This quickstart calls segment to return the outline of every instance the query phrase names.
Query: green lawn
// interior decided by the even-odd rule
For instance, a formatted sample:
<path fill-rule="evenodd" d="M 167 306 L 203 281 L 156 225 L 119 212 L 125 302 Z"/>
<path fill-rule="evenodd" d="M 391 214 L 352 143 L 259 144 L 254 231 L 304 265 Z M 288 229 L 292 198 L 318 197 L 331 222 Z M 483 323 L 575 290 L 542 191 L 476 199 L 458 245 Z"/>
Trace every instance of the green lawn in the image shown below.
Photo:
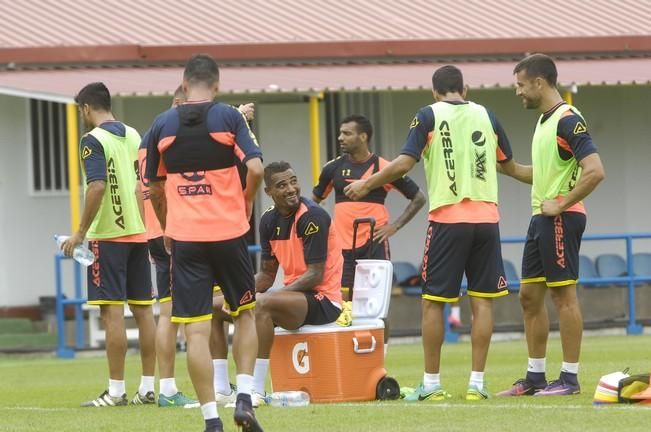
<path fill-rule="evenodd" d="M 628 367 L 635 373 L 648 372 L 651 367 L 651 337 L 586 337 L 583 346 L 581 377 L 583 394 L 572 397 L 494 399 L 471 403 L 462 399 L 469 375 L 470 347 L 467 343 L 445 345 L 442 366 L 442 383 L 455 397 L 446 403 L 371 402 L 367 403 L 315 404 L 305 408 L 261 408 L 256 412 L 266 431 L 474 431 L 482 432 L 501 431 L 651 431 L 651 409 L 639 406 L 612 406 L 596 408 L 590 403 L 599 376 Z M 162 409 L 155 407 L 130 407 L 95 409 L 77 408 L 80 402 L 98 395 L 106 386 L 106 366 L 103 357 L 70 360 L 26 357 L 2 357 L 0 363 L 0 431 L 191 431 L 203 431 L 203 423 L 198 410 Z M 495 392 L 508 386 L 523 374 L 526 360 L 524 341 L 493 343 L 486 376 L 489 389 Z M 421 348 L 417 345 L 397 345 L 390 348 L 386 369 L 403 385 L 414 386 L 420 379 L 422 372 Z M 139 357 L 131 354 L 128 358 L 127 388 L 130 396 L 135 392 L 139 377 Z M 555 378 L 560 366 L 560 340 L 550 340 L 548 361 L 549 378 Z M 179 355 L 177 364 L 179 388 L 192 394 L 183 355 Z M 227 431 L 236 430 L 231 420 L 232 410 L 220 409 Z"/>

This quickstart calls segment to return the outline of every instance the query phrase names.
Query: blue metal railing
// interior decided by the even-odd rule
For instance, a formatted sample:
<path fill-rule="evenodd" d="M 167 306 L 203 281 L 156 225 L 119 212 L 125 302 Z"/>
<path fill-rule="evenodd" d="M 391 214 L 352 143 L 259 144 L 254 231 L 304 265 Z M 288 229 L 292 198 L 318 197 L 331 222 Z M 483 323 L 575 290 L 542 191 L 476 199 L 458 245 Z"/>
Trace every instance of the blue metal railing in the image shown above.
<path fill-rule="evenodd" d="M 66 305 L 75 305 L 75 348 L 80 349 L 84 347 L 85 338 L 82 305 L 86 302 L 86 298 L 82 296 L 81 265 L 73 261 L 75 297 L 70 299 L 64 298 L 63 293 L 62 270 L 62 261 L 71 259 L 60 254 L 56 254 L 55 259 L 56 293 L 57 345 L 57 356 L 64 358 L 73 358 L 75 353 L 74 349 L 66 346 L 64 313 Z M 633 268 L 633 239 L 651 239 L 651 233 L 632 233 L 630 234 L 596 234 L 583 236 L 583 241 L 601 241 L 624 240 L 626 245 L 627 276 L 590 278 L 581 279 L 578 283 L 589 284 L 626 284 L 628 288 L 628 315 L 627 334 L 632 335 L 642 334 L 643 328 L 636 320 L 635 286 L 644 283 L 651 282 L 651 276 L 635 276 Z M 459 336 L 449 325 L 445 318 L 445 341 L 450 342 L 456 342 Z M 506 237 L 501 239 L 503 244 L 510 244 L 525 243 L 526 237 Z M 261 251 L 260 245 L 253 245 L 249 247 L 249 253 L 256 253 Z M 509 287 L 520 287 L 520 280 L 507 280 Z M 445 304 L 445 317 L 449 312 L 449 304 Z M 462 288 L 467 288 L 467 284 L 463 283 Z"/>
<path fill-rule="evenodd" d="M 58 252 L 55 256 L 56 299 L 57 346 L 56 352 L 58 357 L 65 358 L 73 358 L 75 354 L 75 350 L 66 346 L 65 329 L 65 307 L 70 304 L 75 306 L 75 348 L 80 349 L 84 347 L 84 324 L 82 306 L 86 301 L 86 298 L 82 296 L 81 279 L 81 264 L 69 258 Z M 74 298 L 70 299 L 64 297 L 63 290 L 62 263 L 65 260 L 71 260 L 73 264 L 74 290 Z"/>
<path fill-rule="evenodd" d="M 584 235 L 582 241 L 601 241 L 624 240 L 626 245 L 626 251 L 627 275 L 615 277 L 584 278 L 579 280 L 579 284 L 626 284 L 628 288 L 628 315 L 627 334 L 632 335 L 638 335 L 643 333 L 643 327 L 636 320 L 635 290 L 635 286 L 642 283 L 651 282 L 651 276 L 638 276 L 634 274 L 633 263 L 633 240 L 638 239 L 651 239 L 651 233 L 615 233 L 611 234 L 600 234 Z M 525 243 L 526 237 L 505 237 L 500 240 L 504 244 L 508 244 Z M 451 342 L 458 340 L 458 336 L 449 326 L 446 318 L 446 341 Z M 520 287 L 520 281 L 518 280 L 507 280 L 509 287 Z M 462 288 L 467 288 L 467 284 L 463 283 Z M 446 317 L 448 312 L 448 307 L 446 304 Z"/>
<path fill-rule="evenodd" d="M 632 335 L 638 335 L 643 333 L 643 327 L 636 320 L 635 290 L 635 286 L 647 282 L 651 282 L 651 276 L 635 276 L 633 266 L 633 240 L 638 239 L 651 239 L 651 233 L 615 233 L 611 234 L 595 234 L 583 236 L 583 241 L 601 241 L 624 240 L 626 245 L 627 276 L 590 278 L 581 279 L 578 283 L 591 284 L 597 283 L 606 284 L 626 284 L 628 288 L 628 317 L 627 334 Z M 517 243 L 524 242 L 525 238 L 516 237 L 502 239 L 503 243 Z"/>
<path fill-rule="evenodd" d="M 82 305 L 86 303 L 87 299 L 82 293 L 82 266 L 77 262 L 59 252 L 54 257 L 55 261 L 56 311 L 57 343 L 56 353 L 59 358 L 74 358 L 75 354 L 75 349 L 82 349 L 85 345 L 85 340 L 84 319 Z M 63 291 L 62 261 L 71 260 L 73 264 L 74 298 L 65 298 Z M 66 340 L 65 323 L 65 311 L 67 305 L 74 305 L 75 333 L 75 341 L 74 348 L 67 346 Z M 257 253 L 261 251 L 260 245 L 252 245 L 248 247 L 249 253 Z"/>

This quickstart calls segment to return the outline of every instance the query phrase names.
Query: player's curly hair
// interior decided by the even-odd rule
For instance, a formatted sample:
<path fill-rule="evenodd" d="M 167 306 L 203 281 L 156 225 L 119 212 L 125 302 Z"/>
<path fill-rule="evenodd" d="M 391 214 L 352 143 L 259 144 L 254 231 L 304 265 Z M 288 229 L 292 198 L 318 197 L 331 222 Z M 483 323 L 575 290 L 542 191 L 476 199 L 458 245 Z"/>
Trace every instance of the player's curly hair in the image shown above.
<path fill-rule="evenodd" d="M 287 170 L 292 169 L 291 165 L 285 161 L 275 161 L 277 162 L 272 162 L 266 165 L 264 169 L 264 179 L 266 187 L 271 185 L 271 176 L 274 174 L 287 171 Z"/>

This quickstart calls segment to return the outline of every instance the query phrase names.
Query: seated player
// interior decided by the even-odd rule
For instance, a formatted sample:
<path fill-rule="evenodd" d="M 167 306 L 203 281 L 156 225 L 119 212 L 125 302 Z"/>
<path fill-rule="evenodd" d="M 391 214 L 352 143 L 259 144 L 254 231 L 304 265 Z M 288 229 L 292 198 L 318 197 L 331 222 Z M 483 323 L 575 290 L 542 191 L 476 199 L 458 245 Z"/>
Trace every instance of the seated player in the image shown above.
<path fill-rule="evenodd" d="M 255 405 L 262 403 L 270 353 L 273 343 L 275 325 L 292 331 L 304 325 L 321 325 L 334 322 L 341 313 L 342 297 L 340 287 L 343 265 L 341 250 L 328 213 L 314 202 L 301 196 L 297 176 L 288 162 L 272 162 L 264 169 L 265 192 L 274 200 L 274 205 L 263 214 L 259 225 L 260 243 L 262 248 L 261 269 L 255 276 L 256 294 L 255 318 L 258 335 L 258 352 L 254 372 L 254 393 L 253 401 Z M 274 283 L 279 266 L 284 270 L 284 286 L 280 289 L 268 291 Z M 215 328 L 220 329 L 220 324 L 213 324 L 213 334 L 217 334 Z M 227 386 L 227 377 L 217 377 L 224 380 L 223 388 Z"/>

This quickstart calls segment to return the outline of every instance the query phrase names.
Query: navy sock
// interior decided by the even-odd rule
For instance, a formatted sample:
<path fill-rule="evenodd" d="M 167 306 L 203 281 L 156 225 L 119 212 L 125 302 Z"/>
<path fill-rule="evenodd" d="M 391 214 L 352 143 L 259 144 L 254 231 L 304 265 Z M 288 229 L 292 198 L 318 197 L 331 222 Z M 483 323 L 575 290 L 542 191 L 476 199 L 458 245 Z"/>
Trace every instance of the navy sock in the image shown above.
<path fill-rule="evenodd" d="M 537 387 L 545 387 L 547 384 L 546 377 L 544 372 L 540 373 L 527 371 L 526 380 L 532 383 Z"/>
<path fill-rule="evenodd" d="M 242 401 L 245 405 L 248 408 L 252 408 L 252 402 L 251 395 L 247 394 L 240 393 L 239 395 L 238 393 L 236 400 L 237 402 Z"/>
<path fill-rule="evenodd" d="M 570 372 L 561 371 L 560 376 L 561 380 L 566 383 L 573 385 L 578 385 L 578 378 L 577 374 L 569 373 Z"/>
<path fill-rule="evenodd" d="M 223 430 L 223 424 L 220 418 L 212 418 L 210 419 L 206 419 L 205 422 L 206 431 Z"/>

